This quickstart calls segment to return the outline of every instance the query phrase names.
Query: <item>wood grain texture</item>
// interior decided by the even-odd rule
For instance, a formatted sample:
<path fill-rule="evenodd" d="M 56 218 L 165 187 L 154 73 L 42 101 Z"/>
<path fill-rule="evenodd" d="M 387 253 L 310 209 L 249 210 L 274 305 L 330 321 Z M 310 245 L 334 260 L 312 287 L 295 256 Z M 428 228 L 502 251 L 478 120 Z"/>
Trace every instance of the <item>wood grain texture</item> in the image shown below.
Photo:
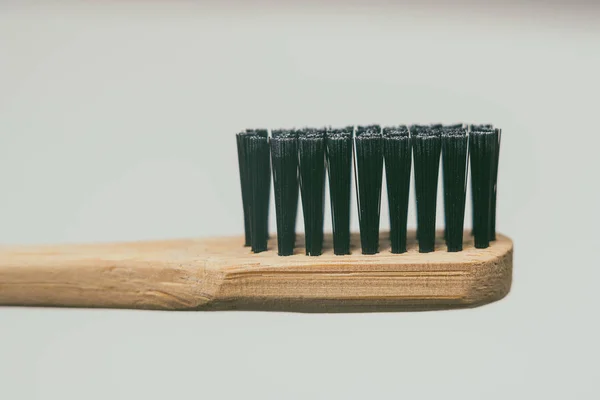
<path fill-rule="evenodd" d="M 221 310 L 230 309 L 323 312 L 395 311 L 461 308 L 478 306 L 501 299 L 509 292 L 511 286 L 513 245 L 510 239 L 502 235 L 486 249 L 474 249 L 471 237 L 465 234 L 465 249 L 460 253 L 447 253 L 442 240 L 438 239 L 435 253 L 418 254 L 414 231 L 409 237 L 408 252 L 398 255 L 389 253 L 388 233 L 382 234 L 380 254 L 374 255 L 361 255 L 358 234 L 352 236 L 352 256 L 333 256 L 331 235 L 326 236 L 324 255 L 317 257 L 305 256 L 301 236 L 294 256 L 277 257 L 275 238 L 269 241 L 269 251 L 257 254 L 242 246 L 242 237 L 78 245 L 0 247 L 0 305 L 126 308 L 172 310 Z"/>

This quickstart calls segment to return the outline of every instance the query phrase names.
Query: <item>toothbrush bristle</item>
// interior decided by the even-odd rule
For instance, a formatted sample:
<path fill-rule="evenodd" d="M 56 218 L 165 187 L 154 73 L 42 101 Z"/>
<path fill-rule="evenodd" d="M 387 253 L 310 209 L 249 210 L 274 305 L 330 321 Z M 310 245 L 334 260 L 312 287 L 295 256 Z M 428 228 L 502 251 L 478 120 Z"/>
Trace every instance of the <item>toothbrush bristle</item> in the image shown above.
<path fill-rule="evenodd" d="M 394 127 L 383 127 L 384 147 L 384 155 L 389 206 L 391 251 L 393 253 L 401 253 L 406 252 L 407 218 L 408 211 L 411 167 L 411 161 L 412 157 L 411 148 L 411 143 L 408 128 L 404 125 Z"/>
<path fill-rule="evenodd" d="M 413 149 L 416 203 L 417 207 L 417 237 L 419 245 L 419 252 L 425 253 L 434 251 L 435 245 L 435 236 L 437 193 L 441 147 L 441 127 L 413 125 L 410 129 L 411 138 Z"/>
<path fill-rule="evenodd" d="M 498 177 L 499 157 L 502 129 L 496 129 L 497 141 L 494 156 L 492 163 L 492 181 L 493 179 L 492 188 L 491 211 L 490 234 L 490 241 L 496 241 L 496 213 L 497 205 L 496 207 L 497 197 L 497 183 Z"/>
<path fill-rule="evenodd" d="M 240 161 L 240 176 L 242 183 L 242 194 L 244 205 L 245 221 L 247 222 L 246 239 L 255 254 L 267 250 L 268 230 L 268 217 L 270 186 L 270 163 L 268 137 L 261 131 L 247 131 L 238 135 L 238 142 L 241 149 L 239 154 Z"/>
<path fill-rule="evenodd" d="M 247 134 L 244 132 L 236 134 L 236 139 L 238 159 L 238 163 L 240 179 L 242 199 L 244 223 L 245 239 L 244 246 L 251 246 L 250 214 L 249 208 L 251 188 L 249 181 L 249 170 L 246 159 L 247 159 L 247 154 L 246 138 Z"/>
<path fill-rule="evenodd" d="M 469 135 L 469 148 L 471 168 L 471 173 L 473 216 L 473 231 L 476 248 L 487 248 L 491 239 L 495 236 L 495 231 L 492 235 L 492 215 L 496 212 L 492 210 L 493 203 L 494 181 L 495 170 L 497 170 L 499 134 L 498 130 L 487 125 L 485 126 L 472 126 Z"/>
<path fill-rule="evenodd" d="M 472 230 L 475 248 L 487 248 L 496 237 L 496 210 L 498 171 L 501 131 L 490 124 L 432 124 L 387 126 L 372 125 L 338 128 L 277 129 L 270 132 L 265 129 L 248 129 L 237 134 L 236 138 L 244 218 L 245 242 L 256 253 L 267 250 L 270 185 L 272 172 L 277 226 L 277 249 L 280 256 L 293 255 L 296 244 L 296 224 L 299 201 L 302 205 L 306 256 L 317 256 L 323 254 L 324 236 L 325 179 L 328 175 L 333 233 L 333 254 L 346 256 L 351 251 L 350 212 L 353 169 L 356 192 L 362 254 L 379 253 L 379 232 L 383 171 L 385 165 L 390 221 L 390 241 L 392 254 L 407 252 L 407 224 L 411 173 L 414 173 L 416 205 L 418 250 L 422 253 L 436 251 L 436 215 L 440 161 L 442 168 L 444 223 L 444 237 L 448 253 L 462 251 L 467 182 L 470 167 L 472 194 Z"/>
<path fill-rule="evenodd" d="M 353 142 L 352 137 L 354 128 L 351 126 L 346 128 L 336 129 L 331 129 L 327 132 L 326 147 L 326 156 L 329 181 L 333 236 L 333 249 L 335 255 L 341 255 L 350 254 L 350 212 L 351 190 L 351 168 L 353 149 Z"/>
<path fill-rule="evenodd" d="M 452 252 L 461 251 L 463 246 L 462 244 L 463 236 L 466 195 L 466 181 L 468 150 L 467 137 L 467 130 L 461 125 L 454 125 L 442 127 L 442 161 L 443 181 L 445 228 L 445 237 L 448 251 Z"/>
<path fill-rule="evenodd" d="M 299 172 L 300 191 L 304 218 L 306 255 L 313 256 L 321 255 L 323 246 L 324 201 L 325 185 L 325 130 L 308 128 L 300 130 L 298 138 Z"/>
<path fill-rule="evenodd" d="M 375 125 L 357 127 L 355 138 L 355 153 L 354 160 L 355 180 L 357 188 L 357 197 L 362 254 L 376 254 L 379 249 L 379 231 L 383 165 L 383 139 L 380 126 Z"/>
<path fill-rule="evenodd" d="M 296 234 L 295 230 L 297 215 L 299 190 L 298 185 L 298 153 L 297 132 L 293 130 L 273 130 L 270 141 L 276 216 L 277 228 L 278 255 L 283 256 L 292 255 L 294 250 Z"/>

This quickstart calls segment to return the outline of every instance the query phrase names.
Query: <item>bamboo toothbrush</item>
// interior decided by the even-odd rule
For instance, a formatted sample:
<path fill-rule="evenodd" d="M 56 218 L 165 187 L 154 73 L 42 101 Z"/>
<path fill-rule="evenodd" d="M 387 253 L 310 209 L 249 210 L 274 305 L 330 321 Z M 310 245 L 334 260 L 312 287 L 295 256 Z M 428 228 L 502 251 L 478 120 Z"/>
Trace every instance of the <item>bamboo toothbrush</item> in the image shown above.
<path fill-rule="evenodd" d="M 174 310 L 216 310 L 225 309 L 339 312 L 446 309 L 478 306 L 503 298 L 511 289 L 513 241 L 495 231 L 500 130 L 488 125 L 370 126 L 333 129 L 290 129 L 245 131 L 236 135 L 244 216 L 245 237 L 241 237 L 78 245 L 0 247 L 0 305 L 136 308 Z M 382 177 L 385 169 L 391 231 L 379 233 Z M 410 175 L 414 172 L 416 196 L 417 232 L 407 230 Z M 439 163 L 442 167 L 445 229 L 435 230 Z M 360 234 L 349 233 L 352 169 L 355 178 Z M 323 234 L 325 178 L 329 178 L 333 234 Z M 473 234 L 463 232 L 468 175 L 472 184 Z M 268 222 L 271 176 L 274 190 L 277 236 L 269 237 Z M 295 234 L 298 204 L 302 206 L 305 235 Z"/>

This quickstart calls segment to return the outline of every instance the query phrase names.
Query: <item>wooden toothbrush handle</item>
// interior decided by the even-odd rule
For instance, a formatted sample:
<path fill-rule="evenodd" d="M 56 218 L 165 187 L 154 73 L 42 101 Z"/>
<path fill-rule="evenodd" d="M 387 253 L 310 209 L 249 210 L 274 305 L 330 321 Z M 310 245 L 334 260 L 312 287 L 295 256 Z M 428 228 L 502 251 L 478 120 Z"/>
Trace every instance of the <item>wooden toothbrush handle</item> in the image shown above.
<path fill-rule="evenodd" d="M 85 245 L 69 245 L 26 247 L 0 247 L 0 305 L 89 307 L 165 309 L 194 309 L 203 305 L 210 299 L 203 293 L 211 287 L 211 277 L 203 266 L 203 251 L 202 241 L 183 240 L 179 241 L 164 241 Z M 192 258 L 188 253 L 190 249 L 195 249 Z"/>
<path fill-rule="evenodd" d="M 269 251 L 253 254 L 240 237 L 82 245 L 69 245 L 26 247 L 0 247 L 0 305 L 129 308 L 172 310 L 204 310 L 227 309 L 338 312 L 442 309 L 472 307 L 502 299 L 511 288 L 513 247 L 510 239 L 502 235 L 486 249 L 475 249 L 470 235 L 466 234 L 464 251 L 454 253 L 447 252 L 441 236 L 436 245 L 436 251 L 424 254 L 418 252 L 415 235 L 411 232 L 406 254 L 391 254 L 386 234 L 382 235 L 380 254 L 361 255 L 358 235 L 352 235 L 352 255 L 336 256 L 331 249 L 331 234 L 325 236 L 325 251 L 320 257 L 305 256 L 300 234 L 294 256 L 277 257 L 275 237 L 269 241 Z"/>

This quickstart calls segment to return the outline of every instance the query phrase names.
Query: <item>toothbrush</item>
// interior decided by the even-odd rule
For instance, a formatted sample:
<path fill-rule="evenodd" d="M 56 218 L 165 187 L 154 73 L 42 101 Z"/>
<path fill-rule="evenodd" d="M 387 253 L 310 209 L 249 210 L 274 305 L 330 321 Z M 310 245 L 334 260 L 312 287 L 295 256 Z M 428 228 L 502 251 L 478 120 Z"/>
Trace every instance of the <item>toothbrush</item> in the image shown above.
<path fill-rule="evenodd" d="M 172 310 L 266 310 L 314 312 L 408 311 L 475 307 L 502 299 L 511 288 L 513 241 L 495 231 L 500 130 L 488 125 L 423 125 L 382 127 L 374 125 L 333 129 L 290 129 L 245 131 L 237 135 L 245 233 L 243 237 L 215 238 L 118 243 L 41 246 L 0 246 L 0 305 L 22 306 L 91 307 Z M 410 175 L 414 172 L 417 206 L 417 231 L 406 230 Z M 391 232 L 379 232 L 382 176 L 385 168 Z M 350 233 L 350 205 L 352 169 L 356 180 L 360 233 Z M 445 225 L 443 230 L 436 230 L 436 199 L 441 159 Z M 329 177 L 333 233 L 323 233 L 325 177 Z M 468 175 L 472 185 L 473 233 L 463 231 Z M 268 234 L 267 226 L 272 175 L 278 236 Z M 295 234 L 298 202 L 302 207 L 306 235 Z"/>

